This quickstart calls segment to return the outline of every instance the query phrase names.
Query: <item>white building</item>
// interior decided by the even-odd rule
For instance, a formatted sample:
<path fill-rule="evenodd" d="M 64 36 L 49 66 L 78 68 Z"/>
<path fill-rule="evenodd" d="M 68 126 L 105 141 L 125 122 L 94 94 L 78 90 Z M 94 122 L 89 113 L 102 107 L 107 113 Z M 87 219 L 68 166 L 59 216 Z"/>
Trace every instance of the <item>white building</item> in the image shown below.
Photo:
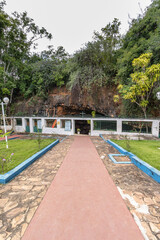
<path fill-rule="evenodd" d="M 92 136 L 98 136 L 101 134 L 113 134 L 132 135 L 136 135 L 140 133 L 141 135 L 145 135 L 159 137 L 160 120 L 146 119 L 137 119 L 109 118 L 103 117 L 99 118 L 85 117 L 54 117 L 56 118 L 50 117 L 7 117 L 6 120 L 7 130 L 13 130 L 18 133 L 33 133 L 38 131 L 44 134 L 75 135 L 79 129 L 81 134 L 89 134 Z M 1 119 L 0 128 L 3 129 L 3 122 Z"/>

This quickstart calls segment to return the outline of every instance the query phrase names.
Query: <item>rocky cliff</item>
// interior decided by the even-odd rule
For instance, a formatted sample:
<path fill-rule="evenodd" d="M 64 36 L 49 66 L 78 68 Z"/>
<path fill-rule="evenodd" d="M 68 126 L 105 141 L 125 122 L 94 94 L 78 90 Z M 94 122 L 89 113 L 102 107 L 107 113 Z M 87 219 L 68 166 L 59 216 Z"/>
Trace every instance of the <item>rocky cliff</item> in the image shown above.
<path fill-rule="evenodd" d="M 48 97 L 45 101 L 37 97 L 33 97 L 28 100 L 19 101 L 12 106 L 9 110 L 9 114 L 15 115 L 26 115 L 30 116 L 34 115 L 39 116 L 51 116 L 49 117 L 56 116 L 73 115 L 80 114 L 82 111 L 90 115 L 93 110 L 100 114 L 107 116 L 114 117 L 118 115 L 120 111 L 120 104 L 114 103 L 113 98 L 114 94 L 116 94 L 116 87 L 110 87 L 96 88 L 89 91 L 85 90 L 81 91 L 79 87 L 75 87 L 71 92 L 64 87 L 62 88 L 55 88 L 51 90 Z"/>

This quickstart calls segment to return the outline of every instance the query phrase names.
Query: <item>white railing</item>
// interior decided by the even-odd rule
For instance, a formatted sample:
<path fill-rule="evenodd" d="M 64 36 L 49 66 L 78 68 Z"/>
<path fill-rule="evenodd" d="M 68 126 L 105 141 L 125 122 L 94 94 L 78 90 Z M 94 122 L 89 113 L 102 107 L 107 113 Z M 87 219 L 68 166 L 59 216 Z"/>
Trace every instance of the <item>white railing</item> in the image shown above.
<path fill-rule="evenodd" d="M 44 117 L 7 117 L 6 120 L 8 119 L 11 124 L 6 126 L 7 130 L 8 131 L 12 129 L 16 132 L 19 133 L 29 132 L 33 133 L 35 130 L 35 126 L 36 128 L 37 121 L 42 121 L 38 123 L 40 127 L 41 126 L 43 135 L 44 134 L 51 134 L 70 135 L 74 135 L 75 133 L 75 125 L 76 121 L 83 120 L 90 120 L 90 132 L 91 136 L 99 136 L 99 134 L 110 134 L 135 135 L 139 134 L 139 132 L 132 132 L 126 131 L 124 132 L 123 126 L 124 122 L 133 122 L 150 123 L 151 130 L 150 133 L 140 133 L 142 135 L 152 135 L 156 137 L 159 137 L 159 130 L 160 120 L 152 119 L 137 119 L 115 118 L 100 118 L 70 117 L 58 117 L 54 118 Z M 96 130 L 95 123 L 97 121 L 105 121 L 107 124 L 107 121 L 114 122 L 116 122 L 115 126 L 117 126 L 113 129 L 100 129 Z M 47 126 L 46 122 L 48 119 L 53 121 L 57 120 L 57 125 L 53 129 L 50 125 L 50 127 Z M 62 124 L 62 120 L 65 121 L 71 121 L 70 127 L 65 129 L 65 128 Z M 3 129 L 3 124 L 0 124 L 0 128 Z"/>

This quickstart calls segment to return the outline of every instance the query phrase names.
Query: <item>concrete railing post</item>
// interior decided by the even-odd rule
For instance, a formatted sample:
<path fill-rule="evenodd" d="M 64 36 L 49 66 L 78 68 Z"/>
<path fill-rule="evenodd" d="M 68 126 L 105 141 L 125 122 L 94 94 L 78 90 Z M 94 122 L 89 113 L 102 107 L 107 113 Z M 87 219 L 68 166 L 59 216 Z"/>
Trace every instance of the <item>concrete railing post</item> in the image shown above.
<path fill-rule="evenodd" d="M 71 135 L 74 135 L 75 133 L 75 120 L 73 119 L 71 120 L 72 124 L 71 123 L 72 126 L 71 131 Z"/>
<path fill-rule="evenodd" d="M 90 132 L 92 137 L 93 133 L 93 124 L 94 124 L 92 119 L 91 119 Z"/>
<path fill-rule="evenodd" d="M 33 133 L 34 132 L 33 129 L 33 118 L 28 118 L 29 120 L 30 132 Z"/>
<path fill-rule="evenodd" d="M 117 134 L 122 134 L 122 120 L 121 119 L 117 119 Z"/>
<path fill-rule="evenodd" d="M 44 118 L 41 118 L 42 129 L 42 133 L 46 132 L 44 130 L 45 126 L 45 122 Z"/>
<path fill-rule="evenodd" d="M 156 137 L 159 137 L 159 121 L 158 120 L 154 120 L 152 123 L 152 135 Z"/>
<path fill-rule="evenodd" d="M 23 116 L 22 120 L 22 124 L 23 132 L 27 131 L 26 130 L 25 123 L 25 118 Z"/>

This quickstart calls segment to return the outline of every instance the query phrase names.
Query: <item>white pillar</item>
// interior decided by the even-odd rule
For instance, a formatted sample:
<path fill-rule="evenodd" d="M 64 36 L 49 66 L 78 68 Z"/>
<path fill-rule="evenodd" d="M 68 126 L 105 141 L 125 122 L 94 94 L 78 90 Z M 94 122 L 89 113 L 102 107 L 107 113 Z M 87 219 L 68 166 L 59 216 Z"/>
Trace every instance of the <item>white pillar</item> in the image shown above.
<path fill-rule="evenodd" d="M 61 129 L 60 128 L 60 119 L 57 119 L 57 130 Z"/>
<path fill-rule="evenodd" d="M 33 119 L 32 118 L 28 118 L 29 120 L 30 133 L 31 133 L 35 132 L 33 130 Z"/>
<path fill-rule="evenodd" d="M 11 126 L 14 131 L 14 121 L 13 123 L 14 119 L 15 118 L 11 118 Z"/>
<path fill-rule="evenodd" d="M 152 135 L 156 137 L 159 137 L 159 126 L 160 122 L 157 120 L 153 120 L 152 125 Z"/>
<path fill-rule="evenodd" d="M 90 124 L 91 122 L 90 127 L 91 136 L 93 136 L 93 119 L 91 119 Z"/>
<path fill-rule="evenodd" d="M 117 119 L 117 134 L 122 134 L 122 120 L 121 119 Z"/>
<path fill-rule="evenodd" d="M 44 118 L 41 118 L 41 123 L 42 133 L 44 133 L 45 123 L 45 122 Z"/>
<path fill-rule="evenodd" d="M 22 120 L 22 124 L 23 132 L 27 131 L 26 130 L 25 122 L 25 118 L 23 116 Z"/>
<path fill-rule="evenodd" d="M 70 120 L 72 121 L 72 124 L 71 135 L 74 135 L 75 133 L 75 120 L 74 119 Z"/>

